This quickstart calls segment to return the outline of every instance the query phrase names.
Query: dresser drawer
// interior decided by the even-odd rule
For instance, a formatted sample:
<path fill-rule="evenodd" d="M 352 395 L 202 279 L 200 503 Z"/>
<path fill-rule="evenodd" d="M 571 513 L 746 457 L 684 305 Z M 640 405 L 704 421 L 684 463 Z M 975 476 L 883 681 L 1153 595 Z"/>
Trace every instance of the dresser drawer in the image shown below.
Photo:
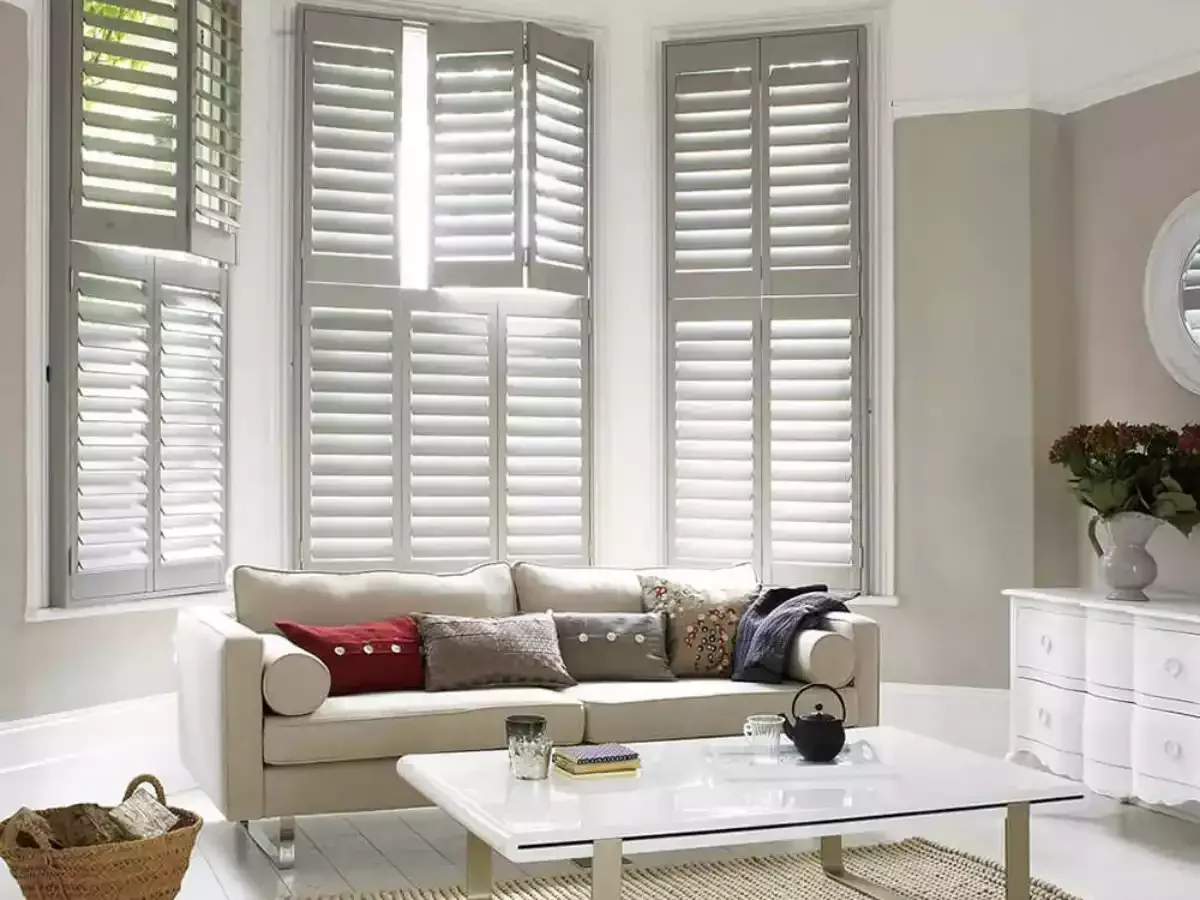
<path fill-rule="evenodd" d="M 1120 702 L 1086 694 L 1084 702 L 1083 719 L 1083 752 L 1087 760 L 1125 769 L 1132 768 L 1130 736 L 1135 708 L 1131 703 Z"/>
<path fill-rule="evenodd" d="M 1086 624 L 1086 677 L 1088 684 L 1126 691 L 1134 688 L 1133 666 L 1133 624 L 1126 622 L 1114 622 L 1088 617 Z"/>
<path fill-rule="evenodd" d="M 1077 754 L 1082 753 L 1084 694 L 1021 678 L 1015 682 L 1013 698 L 1013 723 L 1017 735 L 1062 751 Z"/>
<path fill-rule="evenodd" d="M 1135 690 L 1140 693 L 1173 700 L 1200 704 L 1200 635 L 1142 627 L 1135 631 L 1134 672 Z"/>
<path fill-rule="evenodd" d="M 1084 618 L 1049 612 L 1043 610 L 1023 607 L 1017 610 L 1015 653 L 1017 666 L 1069 678 L 1084 679 Z"/>
<path fill-rule="evenodd" d="M 1142 708 L 1138 708 L 1134 713 L 1133 742 L 1133 764 L 1138 773 L 1155 778 L 1200 787 L 1200 719 Z"/>

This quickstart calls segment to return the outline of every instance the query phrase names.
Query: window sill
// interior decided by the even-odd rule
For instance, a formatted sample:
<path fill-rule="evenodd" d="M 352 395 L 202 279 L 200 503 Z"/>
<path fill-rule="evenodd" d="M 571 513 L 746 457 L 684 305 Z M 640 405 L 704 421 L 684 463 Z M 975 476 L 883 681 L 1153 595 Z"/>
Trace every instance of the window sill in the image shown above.
<path fill-rule="evenodd" d="M 900 605 L 898 597 L 893 595 L 861 595 L 847 602 L 851 609 L 862 607 L 897 607 Z"/>
<path fill-rule="evenodd" d="M 26 623 L 40 623 L 67 620 L 129 615 L 201 607 L 233 611 L 233 593 L 228 590 L 159 599 L 120 602 L 72 608 L 41 608 L 26 610 L 25 617 Z"/>

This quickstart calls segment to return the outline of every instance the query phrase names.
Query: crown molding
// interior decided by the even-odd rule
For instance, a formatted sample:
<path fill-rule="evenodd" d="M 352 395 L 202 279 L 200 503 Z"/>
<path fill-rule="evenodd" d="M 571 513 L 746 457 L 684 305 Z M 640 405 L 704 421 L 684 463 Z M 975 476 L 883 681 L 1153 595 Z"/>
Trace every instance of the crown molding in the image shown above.
<path fill-rule="evenodd" d="M 894 100 L 891 105 L 892 115 L 894 119 L 979 112 L 1038 108 L 1030 94 L 1015 92 L 1000 94 L 970 95 L 959 97 L 940 98 L 931 100 Z"/>
<path fill-rule="evenodd" d="M 1051 92 L 1039 103 L 1039 107 L 1060 114 L 1070 114 L 1107 101 L 1200 72 L 1200 48 L 1198 50 L 1100 80 L 1069 91 Z"/>

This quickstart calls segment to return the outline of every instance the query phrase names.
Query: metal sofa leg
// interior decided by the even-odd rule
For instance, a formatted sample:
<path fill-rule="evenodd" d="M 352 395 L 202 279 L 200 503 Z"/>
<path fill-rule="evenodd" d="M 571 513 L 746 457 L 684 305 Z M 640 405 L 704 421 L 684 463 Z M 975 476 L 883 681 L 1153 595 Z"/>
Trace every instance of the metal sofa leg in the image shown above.
<path fill-rule="evenodd" d="M 287 816 L 277 818 L 278 827 L 276 837 L 269 833 L 267 822 L 259 821 L 253 822 L 243 821 L 239 823 L 245 830 L 250 839 L 268 858 L 275 867 L 280 870 L 292 869 L 295 862 L 295 817 Z"/>

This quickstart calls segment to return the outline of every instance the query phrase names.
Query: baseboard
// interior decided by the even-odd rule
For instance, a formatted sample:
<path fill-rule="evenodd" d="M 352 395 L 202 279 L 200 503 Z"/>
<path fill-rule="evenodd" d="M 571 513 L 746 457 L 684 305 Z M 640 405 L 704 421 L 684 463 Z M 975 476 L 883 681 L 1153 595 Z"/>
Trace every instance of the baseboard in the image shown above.
<path fill-rule="evenodd" d="M 150 773 L 162 780 L 169 794 L 194 789 L 195 781 L 184 768 L 179 753 L 177 733 L 177 696 L 172 693 L 0 724 L 0 816 L 19 806 L 42 807 L 88 801 L 116 803 L 129 780 L 139 773 Z"/>

